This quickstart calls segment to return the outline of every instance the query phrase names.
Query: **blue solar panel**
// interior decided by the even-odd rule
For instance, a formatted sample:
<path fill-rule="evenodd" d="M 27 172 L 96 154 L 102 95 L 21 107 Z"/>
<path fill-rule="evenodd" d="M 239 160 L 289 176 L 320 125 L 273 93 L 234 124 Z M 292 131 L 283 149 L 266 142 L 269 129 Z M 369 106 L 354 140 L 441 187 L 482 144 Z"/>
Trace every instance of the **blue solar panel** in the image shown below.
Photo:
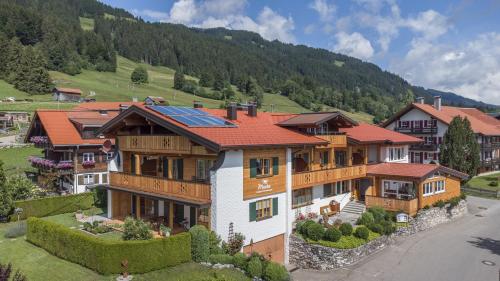
<path fill-rule="evenodd" d="M 198 109 L 185 107 L 167 106 L 149 106 L 147 107 L 159 113 L 169 117 L 189 127 L 235 127 L 237 126 L 227 121 L 222 118 L 211 115 L 208 113 Z"/>

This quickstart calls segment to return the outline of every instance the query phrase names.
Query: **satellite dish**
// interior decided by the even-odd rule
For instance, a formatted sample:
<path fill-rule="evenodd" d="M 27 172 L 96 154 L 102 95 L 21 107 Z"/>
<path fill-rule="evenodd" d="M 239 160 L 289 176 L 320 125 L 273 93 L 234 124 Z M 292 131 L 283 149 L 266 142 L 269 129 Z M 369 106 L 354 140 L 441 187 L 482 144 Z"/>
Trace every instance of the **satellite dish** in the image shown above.
<path fill-rule="evenodd" d="M 104 141 L 102 150 L 107 153 L 107 152 L 111 151 L 112 147 L 113 144 L 112 144 L 111 140 L 108 139 Z"/>

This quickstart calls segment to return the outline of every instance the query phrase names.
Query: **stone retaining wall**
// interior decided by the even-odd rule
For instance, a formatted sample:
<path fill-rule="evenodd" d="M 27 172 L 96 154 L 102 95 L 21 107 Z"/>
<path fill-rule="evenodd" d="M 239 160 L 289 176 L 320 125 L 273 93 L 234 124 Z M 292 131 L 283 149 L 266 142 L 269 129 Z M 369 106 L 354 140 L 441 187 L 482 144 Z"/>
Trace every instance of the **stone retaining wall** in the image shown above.
<path fill-rule="evenodd" d="M 437 225 L 451 221 L 467 213 L 467 203 L 463 199 L 455 208 L 449 209 L 448 207 L 440 208 L 437 207 L 426 210 L 420 210 L 415 218 L 411 218 L 408 228 L 400 228 L 397 232 L 390 236 L 382 236 L 369 242 L 366 244 L 354 249 L 339 249 L 306 243 L 303 239 L 292 234 L 289 241 L 290 253 L 290 263 L 300 268 L 320 270 L 330 270 L 351 265 L 356 263 L 365 257 L 378 251 L 395 242 L 397 236 L 407 236 L 425 230 L 429 229 Z"/>

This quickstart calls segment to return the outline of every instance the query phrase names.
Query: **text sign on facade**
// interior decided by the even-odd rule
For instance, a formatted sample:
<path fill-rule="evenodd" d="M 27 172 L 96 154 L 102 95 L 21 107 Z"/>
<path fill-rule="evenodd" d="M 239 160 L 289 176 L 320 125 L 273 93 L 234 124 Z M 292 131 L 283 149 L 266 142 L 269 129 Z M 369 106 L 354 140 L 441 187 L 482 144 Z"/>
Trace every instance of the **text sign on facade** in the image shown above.
<path fill-rule="evenodd" d="M 268 180 L 262 180 L 261 183 L 258 184 L 257 191 L 256 193 L 261 193 L 273 191 L 272 190 L 271 186 L 268 182 Z"/>
<path fill-rule="evenodd" d="M 399 223 L 407 223 L 409 218 L 408 219 L 408 215 L 404 213 L 400 213 L 396 215 L 396 221 Z"/>

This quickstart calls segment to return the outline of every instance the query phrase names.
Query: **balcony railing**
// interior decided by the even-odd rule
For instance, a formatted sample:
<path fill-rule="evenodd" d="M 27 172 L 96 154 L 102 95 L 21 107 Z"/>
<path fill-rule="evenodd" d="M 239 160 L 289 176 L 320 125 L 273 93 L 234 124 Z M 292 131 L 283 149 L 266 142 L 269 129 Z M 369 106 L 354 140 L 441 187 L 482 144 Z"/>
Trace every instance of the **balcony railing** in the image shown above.
<path fill-rule="evenodd" d="M 329 147 L 346 147 L 347 145 L 347 138 L 345 134 L 328 134 L 326 135 L 316 135 L 316 137 L 323 139 L 329 142 L 328 148 Z"/>
<path fill-rule="evenodd" d="M 110 174 L 110 185 L 113 186 L 126 189 L 133 192 L 136 191 L 161 195 L 203 203 L 210 203 L 210 184 L 204 183 L 185 181 L 172 180 L 158 177 L 133 175 L 124 173 L 112 172 Z"/>
<path fill-rule="evenodd" d="M 299 188 L 317 185 L 329 183 L 361 177 L 366 176 L 366 165 L 358 165 L 349 167 L 337 168 L 321 170 L 296 173 L 292 174 L 292 187 L 296 189 Z"/>
<path fill-rule="evenodd" d="M 500 143 L 496 142 L 491 142 L 493 143 L 484 143 L 480 144 L 480 148 L 483 150 L 491 150 L 495 149 L 500 148 Z"/>
<path fill-rule="evenodd" d="M 172 153 L 187 154 L 210 155 L 216 155 L 215 153 L 208 150 L 205 147 L 193 144 L 188 138 L 181 136 L 164 136 L 146 135 L 144 136 L 118 136 L 117 139 L 120 150 L 127 151 L 150 152 Z"/>
<path fill-rule="evenodd" d="M 417 128 L 400 127 L 396 127 L 395 130 L 396 131 L 401 133 L 412 134 L 436 134 L 437 132 L 437 127 L 433 127 Z"/>
<path fill-rule="evenodd" d="M 500 158 L 490 158 L 492 159 L 481 160 L 480 164 L 481 164 L 482 167 L 489 167 L 495 165 L 500 165 Z"/>
<path fill-rule="evenodd" d="M 410 150 L 425 151 L 437 151 L 439 146 L 438 144 L 427 144 L 423 143 L 425 144 L 418 144 L 412 145 L 410 146 Z"/>
<path fill-rule="evenodd" d="M 365 203 L 367 208 L 374 207 L 381 207 L 389 211 L 402 211 L 410 215 L 416 214 L 418 210 L 418 198 L 408 199 L 400 199 L 381 197 L 372 196 L 366 195 L 365 198 Z"/>

